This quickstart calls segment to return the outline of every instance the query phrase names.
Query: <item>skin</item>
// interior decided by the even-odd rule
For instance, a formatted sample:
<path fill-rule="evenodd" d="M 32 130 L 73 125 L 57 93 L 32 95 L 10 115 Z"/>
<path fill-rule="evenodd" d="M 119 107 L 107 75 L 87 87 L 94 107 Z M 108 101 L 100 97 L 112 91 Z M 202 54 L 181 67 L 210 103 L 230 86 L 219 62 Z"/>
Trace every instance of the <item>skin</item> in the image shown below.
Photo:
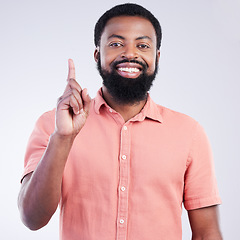
<path fill-rule="evenodd" d="M 132 59 L 146 63 L 148 66 L 147 73 L 149 74 L 154 72 L 156 59 L 159 60 L 160 55 L 160 51 L 156 49 L 156 33 L 150 21 L 140 17 L 124 16 L 119 17 L 115 17 L 109 20 L 102 35 L 99 47 L 94 52 L 95 61 L 98 61 L 100 56 L 102 68 L 109 72 L 111 69 L 111 64 L 115 61 L 119 61 L 125 59 L 131 60 Z M 105 101 L 114 109 L 121 114 L 124 120 L 127 121 L 140 112 L 146 102 L 146 99 L 133 105 L 120 105 L 112 98 L 105 86 L 102 88 Z M 122 77 L 134 78 L 138 77 L 141 72 L 128 74 L 130 73 L 117 71 Z M 141 64 L 124 63 L 118 67 L 135 67 L 141 69 Z"/>
<path fill-rule="evenodd" d="M 75 138 L 86 122 L 90 107 L 91 99 L 88 95 L 86 89 L 82 89 L 75 79 L 75 68 L 72 60 L 70 58 L 69 67 L 68 82 L 65 91 L 58 101 L 56 112 L 56 124 L 54 133 L 51 135 L 49 143 L 43 156 L 35 171 L 24 177 L 19 195 L 18 204 L 22 220 L 27 227 L 33 230 L 41 228 L 47 224 L 56 210 L 61 196 L 61 187 L 64 168 L 70 151 Z M 94 56 L 96 61 L 101 60 L 102 68 L 107 71 L 111 71 L 111 63 L 124 59 L 135 59 L 146 63 L 148 67 L 147 72 L 153 73 L 155 66 L 155 60 L 159 61 L 160 51 L 156 49 L 156 38 L 155 31 L 152 25 L 148 20 L 138 17 L 121 16 L 113 18 L 108 22 L 103 32 L 99 46 L 95 49 Z M 213 206 L 194 210 L 188 211 L 189 218 L 192 231 L 192 240 L 222 240 L 219 228 L 217 206 Z M 126 121 L 138 114 L 146 103 L 146 99 L 133 105 L 121 105 L 117 104 L 108 92 L 108 90 L 103 86 L 103 96 L 107 103 L 115 110 L 120 113 L 125 121 Z M 129 73 L 118 70 L 120 75 L 130 78 L 136 78 L 141 72 L 141 68 L 138 64 L 131 64 L 127 63 L 118 67 L 134 67 L 140 69 L 138 73 Z"/>
<path fill-rule="evenodd" d="M 218 207 L 216 206 L 212 206 L 210 207 L 209 207 L 193 210 L 188 211 L 188 214 L 191 227 L 192 231 L 192 240 L 223 240 L 220 230 L 218 218 Z"/>

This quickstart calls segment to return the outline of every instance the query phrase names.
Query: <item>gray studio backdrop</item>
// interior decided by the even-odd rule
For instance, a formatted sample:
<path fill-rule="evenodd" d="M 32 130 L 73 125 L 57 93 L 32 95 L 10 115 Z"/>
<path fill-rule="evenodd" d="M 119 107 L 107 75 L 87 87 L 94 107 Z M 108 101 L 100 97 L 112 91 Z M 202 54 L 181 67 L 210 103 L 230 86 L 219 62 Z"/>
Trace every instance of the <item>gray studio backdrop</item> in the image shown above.
<path fill-rule="evenodd" d="M 94 25 L 100 15 L 106 10 L 119 2 L 115 0 L 111 1 L 50 0 L 33 1 L 1 0 L 0 9 L 0 88 L 1 120 L 0 129 L 0 182 L 1 188 L 0 207 L 0 231 L 1 239 L 13 240 L 18 239 L 32 240 L 49 239 L 58 239 L 58 210 L 48 225 L 38 232 L 31 232 L 21 223 L 17 207 L 17 197 L 20 186 L 20 180 L 23 168 L 23 159 L 28 138 L 38 117 L 44 112 L 55 107 L 57 99 L 62 93 L 66 84 L 68 58 L 73 58 L 76 66 L 77 79 L 82 86 L 88 88 L 91 96 L 94 97 L 102 82 L 98 75 L 93 57 L 94 48 L 93 39 L 93 31 Z M 189 115 L 198 120 L 205 129 L 209 137 L 215 159 L 216 173 L 220 192 L 223 203 L 220 208 L 221 224 L 224 239 L 240 239 L 239 226 L 240 203 L 239 182 L 240 112 L 239 104 L 240 76 L 240 30 L 239 25 L 240 0 L 226 0 L 174 0 L 147 0 L 134 2 L 141 4 L 153 12 L 160 21 L 163 29 L 163 41 L 161 51 L 160 70 L 151 92 L 152 97 L 157 103 Z M 190 239 L 190 231 L 185 210 L 183 210 L 183 239 Z"/>

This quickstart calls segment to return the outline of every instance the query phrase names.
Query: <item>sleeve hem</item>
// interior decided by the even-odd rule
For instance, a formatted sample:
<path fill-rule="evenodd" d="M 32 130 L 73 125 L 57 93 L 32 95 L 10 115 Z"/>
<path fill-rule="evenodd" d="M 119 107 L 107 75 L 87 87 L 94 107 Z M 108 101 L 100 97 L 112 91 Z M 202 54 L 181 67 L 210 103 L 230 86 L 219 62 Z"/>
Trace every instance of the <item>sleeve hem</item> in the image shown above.
<path fill-rule="evenodd" d="M 188 200 L 184 202 L 184 206 L 186 210 L 192 210 L 210 206 L 217 205 L 221 204 L 222 202 L 219 196 L 214 196 L 212 197 L 204 198 L 198 199 L 200 198 L 196 199 Z"/>
<path fill-rule="evenodd" d="M 27 165 L 24 169 L 24 171 L 21 177 L 20 183 L 22 183 L 23 178 L 28 174 L 34 171 L 36 168 L 38 164 L 39 160 L 39 158 L 35 158 L 35 159 L 30 160 Z"/>

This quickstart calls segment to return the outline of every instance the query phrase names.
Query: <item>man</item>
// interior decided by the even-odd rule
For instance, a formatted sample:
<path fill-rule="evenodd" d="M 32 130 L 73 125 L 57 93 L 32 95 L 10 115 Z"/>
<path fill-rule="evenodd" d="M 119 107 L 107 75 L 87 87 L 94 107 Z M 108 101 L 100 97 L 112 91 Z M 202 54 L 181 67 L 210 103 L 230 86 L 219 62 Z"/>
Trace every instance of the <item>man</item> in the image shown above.
<path fill-rule="evenodd" d="M 95 99 L 91 100 L 86 89 L 82 89 L 75 79 L 75 71 L 73 60 L 69 60 L 68 84 L 63 94 L 59 99 L 56 110 L 48 112 L 40 117 L 32 134 L 27 149 L 21 190 L 19 196 L 19 208 L 24 224 L 33 230 L 39 229 L 49 222 L 59 203 L 61 212 L 60 219 L 60 235 L 63 240 L 85 239 L 90 240 L 102 239 L 155 240 L 176 240 L 182 238 L 181 225 L 182 202 L 188 211 L 192 232 L 192 239 L 222 240 L 219 230 L 216 205 L 220 203 L 215 180 L 212 157 L 206 136 L 201 126 L 192 118 L 155 104 L 151 99 L 148 93 L 156 74 L 160 55 L 161 35 L 161 28 L 156 18 L 147 10 L 137 4 L 123 4 L 110 9 L 100 18 L 95 27 L 95 39 L 96 49 L 94 54 L 103 83 Z"/>

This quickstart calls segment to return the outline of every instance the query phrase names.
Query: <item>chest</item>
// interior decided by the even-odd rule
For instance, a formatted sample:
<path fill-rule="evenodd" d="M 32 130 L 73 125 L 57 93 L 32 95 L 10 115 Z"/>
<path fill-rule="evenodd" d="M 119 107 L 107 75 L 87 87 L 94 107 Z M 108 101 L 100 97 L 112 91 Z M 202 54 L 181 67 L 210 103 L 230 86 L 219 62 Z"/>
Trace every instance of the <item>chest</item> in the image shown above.
<path fill-rule="evenodd" d="M 130 123 L 120 126 L 115 123 L 106 126 L 100 123 L 90 128 L 87 127 L 83 133 L 77 138 L 71 151 L 65 171 L 65 186 L 79 185 L 79 189 L 89 191 L 89 188 L 99 188 L 106 191 L 117 189 L 121 181 L 125 181 L 125 185 L 132 183 L 136 186 L 156 188 L 168 188 L 167 184 L 182 189 L 184 182 L 184 177 L 189 149 L 189 143 L 184 135 L 184 131 L 164 127 L 160 124 L 147 122 L 145 124 L 141 123 Z"/>

